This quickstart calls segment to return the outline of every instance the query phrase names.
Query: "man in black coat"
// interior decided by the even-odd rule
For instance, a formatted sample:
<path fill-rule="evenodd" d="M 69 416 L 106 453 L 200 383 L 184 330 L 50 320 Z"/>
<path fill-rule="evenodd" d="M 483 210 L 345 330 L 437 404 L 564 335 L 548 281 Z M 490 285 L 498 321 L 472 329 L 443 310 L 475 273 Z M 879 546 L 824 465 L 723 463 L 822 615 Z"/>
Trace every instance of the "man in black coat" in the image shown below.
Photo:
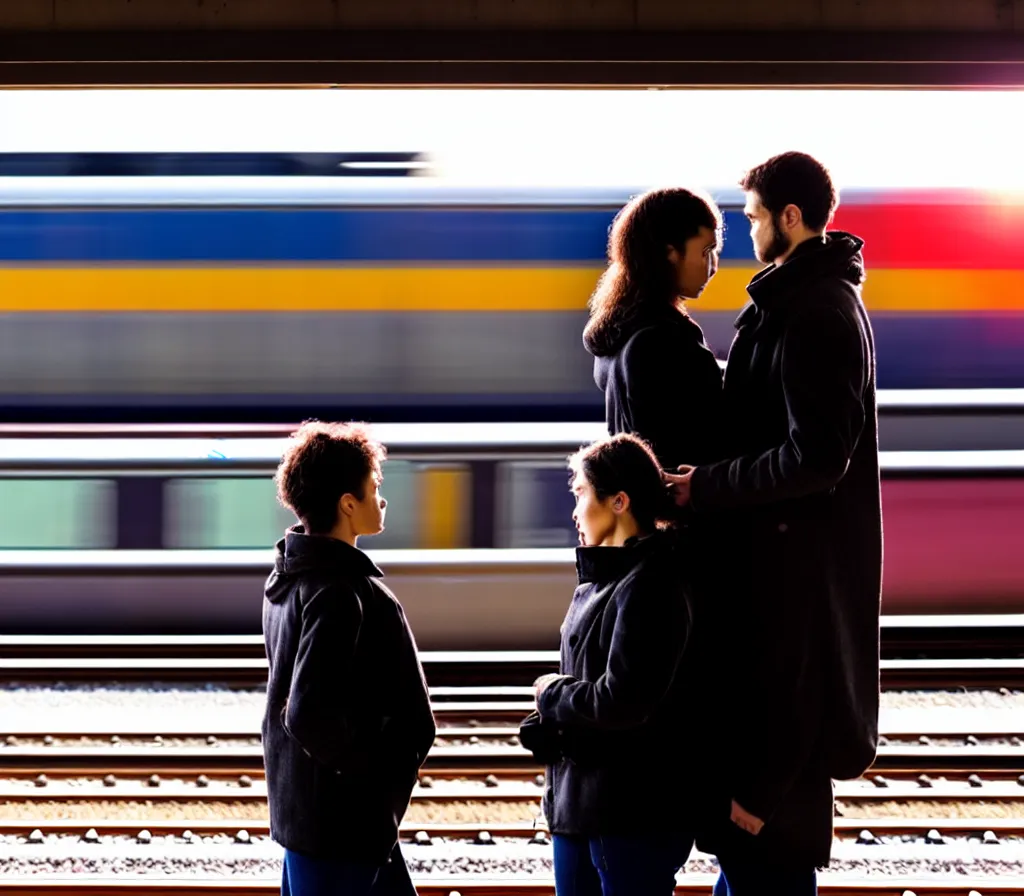
<path fill-rule="evenodd" d="M 742 183 L 755 253 L 767 266 L 748 285 L 749 302 L 738 317 L 724 382 L 730 459 L 667 475 L 679 502 L 697 515 L 725 523 L 733 535 L 727 550 L 732 581 L 716 595 L 719 699 L 724 756 L 716 787 L 720 800 L 697 844 L 718 854 L 722 873 L 715 894 L 814 893 L 817 867 L 828 865 L 832 844 L 833 780 L 858 777 L 873 763 L 877 746 L 882 536 L 873 335 L 860 295 L 864 272 L 860 238 L 827 228 L 838 201 L 827 169 L 808 155 L 786 152 L 749 171 Z"/>
<path fill-rule="evenodd" d="M 356 545 L 357 537 L 382 531 L 386 503 L 379 493 L 384 449 L 360 427 L 308 422 L 295 434 L 277 472 L 279 499 L 301 519 L 277 545 L 277 557 L 265 589 L 263 626 L 270 669 L 262 731 L 272 838 L 285 848 L 282 896 L 358 896 L 414 896 L 415 892 L 398 845 L 398 831 L 421 766 L 434 740 L 435 725 L 416 645 L 401 605 L 380 580 L 383 574 Z"/>

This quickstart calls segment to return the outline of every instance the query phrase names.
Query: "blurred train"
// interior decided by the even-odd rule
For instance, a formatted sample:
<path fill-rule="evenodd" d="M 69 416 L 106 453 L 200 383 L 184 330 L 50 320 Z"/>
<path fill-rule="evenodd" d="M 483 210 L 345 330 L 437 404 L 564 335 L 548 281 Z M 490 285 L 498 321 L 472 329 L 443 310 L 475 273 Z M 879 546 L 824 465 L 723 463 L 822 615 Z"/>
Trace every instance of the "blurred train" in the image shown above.
<path fill-rule="evenodd" d="M 912 103 L 895 93 L 818 92 L 478 91 L 0 91 L 0 422 L 85 421 L 293 422 L 307 416 L 395 421 L 600 421 L 604 410 L 581 339 L 589 294 L 603 269 L 609 224 L 631 194 L 667 182 L 707 187 L 726 213 L 721 269 L 692 311 L 723 361 L 755 262 L 736 180 L 744 167 L 784 148 L 806 148 L 830 164 L 842 191 L 835 225 L 865 239 L 866 298 L 876 333 L 879 386 L 886 390 L 1017 389 L 1016 398 L 888 394 L 879 435 L 885 452 L 969 452 L 960 470 L 909 473 L 891 458 L 883 493 L 886 528 L 885 612 L 1012 611 L 1022 608 L 1024 497 L 1020 466 L 997 470 L 973 452 L 1024 447 L 1024 191 L 1015 124 L 1024 114 L 1024 93 L 914 93 Z M 5 631 L 259 631 L 259 594 L 270 545 L 292 518 L 275 503 L 270 470 L 93 468 L 26 463 L 0 477 L 0 621 Z M 424 647 L 553 647 L 573 582 L 571 505 L 562 450 L 547 456 L 526 452 L 484 456 L 392 454 L 387 466 L 388 530 L 366 542 L 397 586 Z"/>
<path fill-rule="evenodd" d="M 0 441 L 5 476 L 0 477 L 0 630 L 9 633 L 259 632 L 261 587 L 273 561 L 270 546 L 295 519 L 275 502 L 272 474 L 282 444 L 276 438 L 220 439 L 182 435 L 169 439 L 73 437 L 65 426 L 49 440 L 21 436 Z M 379 433 L 391 449 L 384 471 L 384 492 L 389 502 L 385 532 L 362 540 L 403 600 L 423 649 L 552 648 L 575 582 L 573 502 L 564 458 L 578 445 L 601 435 L 601 423 L 576 424 L 380 426 Z M 888 614 L 1020 612 L 1024 606 L 1024 451 L 909 451 L 882 452 L 885 553 L 882 608 Z"/>
<path fill-rule="evenodd" d="M 580 338 L 588 297 L 604 265 L 608 227 L 630 189 L 455 187 L 416 170 L 421 154 L 0 154 L 0 403 L 5 419 L 290 420 L 307 415 L 402 420 L 508 419 L 597 420 L 603 409 Z M 834 225 L 863 237 L 868 276 L 864 291 L 877 338 L 879 387 L 886 389 L 1014 387 L 1024 384 L 1024 205 L 978 191 L 845 191 Z M 748 280 L 757 270 L 739 193 L 718 190 L 726 225 L 720 271 L 693 310 L 719 357 L 725 358 Z"/>

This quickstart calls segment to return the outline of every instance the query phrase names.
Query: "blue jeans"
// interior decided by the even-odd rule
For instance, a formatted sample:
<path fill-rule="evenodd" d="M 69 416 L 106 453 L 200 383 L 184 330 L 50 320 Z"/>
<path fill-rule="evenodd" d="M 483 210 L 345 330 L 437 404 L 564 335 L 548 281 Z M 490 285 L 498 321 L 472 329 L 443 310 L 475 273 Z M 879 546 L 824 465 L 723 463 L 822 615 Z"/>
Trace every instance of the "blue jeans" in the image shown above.
<path fill-rule="evenodd" d="M 654 833 L 649 835 L 582 837 L 556 834 L 553 838 L 556 896 L 673 896 L 676 874 L 685 863 L 693 847 L 693 836 L 674 833 Z"/>
<path fill-rule="evenodd" d="M 281 891 L 282 896 L 417 896 L 400 849 L 396 844 L 387 863 L 380 866 L 355 862 L 314 858 L 285 849 Z"/>
<path fill-rule="evenodd" d="M 720 873 L 713 890 L 713 896 L 818 896 L 816 871 L 813 867 L 807 870 L 770 867 L 757 862 L 739 861 L 732 859 L 719 859 Z"/>

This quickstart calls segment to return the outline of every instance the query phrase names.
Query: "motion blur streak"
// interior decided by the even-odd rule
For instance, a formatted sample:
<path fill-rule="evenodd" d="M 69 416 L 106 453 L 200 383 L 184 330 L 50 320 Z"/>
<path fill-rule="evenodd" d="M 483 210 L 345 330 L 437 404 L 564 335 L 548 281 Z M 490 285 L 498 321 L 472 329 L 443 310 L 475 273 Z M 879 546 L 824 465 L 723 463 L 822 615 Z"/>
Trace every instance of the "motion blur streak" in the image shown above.
<path fill-rule="evenodd" d="M 119 187 L 135 206 L 82 209 L 51 185 L 55 207 L 0 210 L 0 397 L 9 418 L 91 413 L 95 416 L 261 418 L 293 419 L 301 415 L 420 419 L 598 419 L 602 404 L 580 336 L 590 293 L 605 264 L 607 230 L 620 204 L 603 191 L 576 191 L 570 202 L 523 189 L 514 201 L 497 188 L 443 201 L 421 187 L 353 180 L 332 203 L 289 203 L 287 184 L 274 208 L 240 190 L 226 196 L 225 178 L 210 178 L 208 203 L 149 198 L 145 184 Z M 981 191 L 876 191 L 845 191 L 835 224 L 865 238 L 866 297 L 877 339 L 880 388 L 1019 388 L 1024 376 L 1024 204 Z M 759 269 L 736 191 L 721 194 L 726 226 L 720 270 L 701 299 L 690 304 L 718 357 L 725 357 L 749 279 Z"/>

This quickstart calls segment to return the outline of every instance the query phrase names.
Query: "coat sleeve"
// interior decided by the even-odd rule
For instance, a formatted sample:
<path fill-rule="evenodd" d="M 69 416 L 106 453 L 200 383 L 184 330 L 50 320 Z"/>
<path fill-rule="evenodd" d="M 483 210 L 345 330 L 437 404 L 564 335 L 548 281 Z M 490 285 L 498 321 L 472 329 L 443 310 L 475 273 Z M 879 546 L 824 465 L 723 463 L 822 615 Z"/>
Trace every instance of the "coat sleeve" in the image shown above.
<path fill-rule="evenodd" d="M 626 398 L 634 432 L 650 443 L 663 468 L 674 470 L 679 465 L 704 463 L 721 456 L 715 448 L 720 435 L 722 397 L 722 373 L 713 353 L 698 342 L 682 342 L 671 328 L 655 327 L 640 331 L 624 348 L 621 360 L 626 388 Z"/>
<path fill-rule="evenodd" d="M 782 341 L 781 375 L 788 418 L 788 435 L 783 443 L 764 452 L 697 467 L 691 479 L 691 503 L 694 511 L 714 510 L 719 511 L 799 498 L 830 490 L 843 478 L 865 423 L 864 395 L 871 370 L 866 339 L 858 326 L 835 308 L 816 306 L 803 310 L 792 319 Z M 737 427 L 742 428 L 743 421 L 736 421 Z"/>
<path fill-rule="evenodd" d="M 605 671 L 595 682 L 583 681 L 567 676 L 555 680 L 540 695 L 537 707 L 542 719 L 550 719 L 562 724 L 608 730 L 629 729 L 643 724 L 669 691 L 687 643 L 690 623 L 689 605 L 681 587 L 654 576 L 644 582 L 639 576 L 629 591 L 620 598 Z"/>
<path fill-rule="evenodd" d="M 366 748 L 367 725 L 355 718 L 352 691 L 358 686 L 353 673 L 354 657 L 363 622 L 363 606 L 356 589 L 332 585 L 318 591 L 302 605 L 301 627 L 296 658 L 283 719 L 284 729 L 314 760 L 338 771 L 351 762 L 354 754 Z"/>

